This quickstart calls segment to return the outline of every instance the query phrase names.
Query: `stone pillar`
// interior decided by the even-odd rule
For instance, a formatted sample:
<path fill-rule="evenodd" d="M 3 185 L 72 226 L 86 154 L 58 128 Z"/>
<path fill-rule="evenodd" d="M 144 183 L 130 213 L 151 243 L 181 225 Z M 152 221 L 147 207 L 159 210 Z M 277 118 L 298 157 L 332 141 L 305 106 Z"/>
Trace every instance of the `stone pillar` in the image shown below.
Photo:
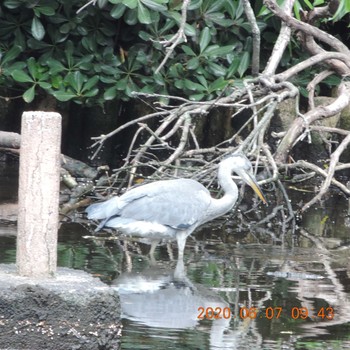
<path fill-rule="evenodd" d="M 49 277 L 55 275 L 57 262 L 57 242 L 59 199 L 60 160 L 61 124 L 61 114 L 50 112 L 24 112 L 22 116 L 21 144 L 20 153 L 18 233 L 17 240 L 17 264 L 18 272 L 21 276 L 38 277 Z"/>

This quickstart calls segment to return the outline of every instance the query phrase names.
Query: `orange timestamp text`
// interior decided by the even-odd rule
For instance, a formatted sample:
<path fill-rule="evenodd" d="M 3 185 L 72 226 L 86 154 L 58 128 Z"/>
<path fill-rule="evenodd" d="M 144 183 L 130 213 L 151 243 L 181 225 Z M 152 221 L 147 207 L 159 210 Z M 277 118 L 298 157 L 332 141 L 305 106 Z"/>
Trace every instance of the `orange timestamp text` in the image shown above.
<path fill-rule="evenodd" d="M 332 320 L 334 317 L 334 309 L 329 306 L 310 310 L 306 307 L 294 307 L 288 310 L 286 310 L 281 307 L 268 307 L 264 309 L 259 309 L 255 307 L 240 307 L 235 314 L 233 313 L 230 307 L 199 307 L 197 318 L 200 319 L 228 319 L 233 318 L 248 319 L 246 318 L 255 319 L 261 318 L 272 319 L 277 319 L 284 315 L 289 316 L 294 319 L 307 319 Z"/>

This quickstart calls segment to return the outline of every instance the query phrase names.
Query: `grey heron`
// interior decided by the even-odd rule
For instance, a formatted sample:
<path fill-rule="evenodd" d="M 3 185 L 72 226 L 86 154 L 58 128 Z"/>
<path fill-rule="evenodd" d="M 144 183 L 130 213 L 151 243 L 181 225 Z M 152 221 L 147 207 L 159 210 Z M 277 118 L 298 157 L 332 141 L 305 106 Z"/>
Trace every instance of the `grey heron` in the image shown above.
<path fill-rule="evenodd" d="M 231 176 L 233 172 L 237 173 L 243 181 L 250 185 L 264 203 L 266 201 L 251 171 L 252 166 L 248 158 L 241 153 L 235 153 L 220 161 L 218 171 L 218 182 L 225 194 L 219 199 L 212 198 L 209 191 L 201 184 L 195 180 L 182 178 L 171 180 L 162 180 L 132 188 L 119 197 L 113 197 L 105 202 L 92 204 L 86 210 L 89 219 L 102 220 L 95 231 L 98 231 L 104 227 L 114 228 L 127 235 L 141 237 L 154 242 L 164 240 L 176 240 L 178 245 L 178 257 L 182 260 L 187 237 L 199 226 L 227 213 L 236 203 L 238 196 L 238 188 Z"/>

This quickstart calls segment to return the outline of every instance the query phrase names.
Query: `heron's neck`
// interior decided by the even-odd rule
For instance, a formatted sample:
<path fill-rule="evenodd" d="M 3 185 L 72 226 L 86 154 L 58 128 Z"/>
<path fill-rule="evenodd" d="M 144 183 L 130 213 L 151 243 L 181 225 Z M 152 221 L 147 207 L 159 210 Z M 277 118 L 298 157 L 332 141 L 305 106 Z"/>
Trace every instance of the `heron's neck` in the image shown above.
<path fill-rule="evenodd" d="M 220 166 L 218 172 L 218 182 L 221 187 L 224 191 L 224 196 L 233 197 L 234 202 L 237 200 L 238 196 L 238 188 L 236 184 L 232 179 L 232 169 L 228 167 L 224 166 Z"/>
<path fill-rule="evenodd" d="M 238 190 L 237 186 L 231 177 L 231 169 L 224 167 L 220 166 L 218 174 L 218 181 L 221 187 L 224 191 L 224 195 L 219 199 L 213 199 L 208 213 L 207 214 L 209 219 L 205 221 L 208 221 L 225 214 L 230 210 L 231 210 L 237 200 L 238 196 Z"/>

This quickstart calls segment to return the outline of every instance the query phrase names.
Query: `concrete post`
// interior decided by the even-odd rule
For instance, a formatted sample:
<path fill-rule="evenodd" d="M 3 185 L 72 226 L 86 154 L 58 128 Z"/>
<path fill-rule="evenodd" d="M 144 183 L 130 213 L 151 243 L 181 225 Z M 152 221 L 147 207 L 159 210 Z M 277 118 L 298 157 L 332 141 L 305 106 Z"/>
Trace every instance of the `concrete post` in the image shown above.
<path fill-rule="evenodd" d="M 17 239 L 17 264 L 18 272 L 21 276 L 38 277 L 49 277 L 55 275 L 57 262 L 57 241 L 59 197 L 60 163 L 61 119 L 60 114 L 51 112 L 24 112 L 22 116 L 21 144 L 20 153 L 19 196 L 18 234 Z"/>

